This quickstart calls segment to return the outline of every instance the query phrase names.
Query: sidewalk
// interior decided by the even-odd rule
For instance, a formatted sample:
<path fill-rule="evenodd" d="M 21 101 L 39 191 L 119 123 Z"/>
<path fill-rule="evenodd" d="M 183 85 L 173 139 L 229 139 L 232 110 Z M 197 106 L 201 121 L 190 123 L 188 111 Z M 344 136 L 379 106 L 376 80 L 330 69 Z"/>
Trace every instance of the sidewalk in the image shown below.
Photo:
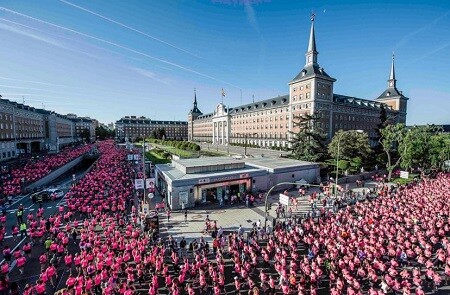
<path fill-rule="evenodd" d="M 188 243 L 194 239 L 198 239 L 202 236 L 207 242 L 212 242 L 212 236 L 203 234 L 206 216 L 209 215 L 209 220 L 217 222 L 217 227 L 222 226 L 225 232 L 235 231 L 241 226 L 247 231 L 251 229 L 253 223 L 259 220 L 264 226 L 264 215 L 265 205 L 264 200 L 255 202 L 254 206 L 246 207 L 244 203 L 236 205 L 220 207 L 218 204 L 214 204 L 202 206 L 188 210 L 188 217 L 186 222 L 184 216 L 184 211 L 179 211 L 171 212 L 170 220 L 168 222 L 166 212 L 159 212 L 160 236 L 164 238 L 170 235 L 179 242 L 183 236 Z M 304 214 L 310 210 L 310 206 L 308 197 L 300 198 L 298 191 L 296 188 L 289 190 L 289 194 L 298 198 L 299 202 L 298 209 L 293 211 L 293 214 Z M 272 208 L 269 213 L 270 218 L 276 216 L 275 210 L 278 204 L 280 192 L 275 192 L 268 198 L 268 202 L 272 204 Z M 362 192 L 375 186 L 376 182 L 367 181 L 365 187 L 357 187 L 356 183 L 349 183 L 349 188 L 357 192 Z M 163 201 L 158 192 L 151 201 L 152 209 L 157 202 Z M 315 191 L 319 191 L 319 187 L 311 187 L 306 195 L 308 196 Z M 317 203 L 318 208 L 322 207 L 321 201 Z M 271 219 L 269 218 L 268 226 L 272 225 Z"/>

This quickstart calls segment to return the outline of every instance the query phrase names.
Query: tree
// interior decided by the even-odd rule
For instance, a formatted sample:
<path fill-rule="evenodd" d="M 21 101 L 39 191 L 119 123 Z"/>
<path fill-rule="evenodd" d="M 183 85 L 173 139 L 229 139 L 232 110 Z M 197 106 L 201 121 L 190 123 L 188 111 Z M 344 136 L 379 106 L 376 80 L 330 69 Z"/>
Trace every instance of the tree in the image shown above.
<path fill-rule="evenodd" d="M 294 128 L 298 126 L 299 130 L 297 133 L 290 131 L 293 137 L 290 141 L 290 147 L 289 149 L 295 159 L 315 162 L 323 160 L 326 154 L 325 142 L 327 138 L 319 126 L 318 122 L 320 118 L 320 114 L 316 112 L 313 114 L 306 114 L 298 116 L 294 116 L 293 121 Z"/>
<path fill-rule="evenodd" d="M 387 113 L 384 104 L 381 104 L 380 110 L 379 121 L 375 129 L 375 136 L 372 137 L 372 141 L 375 142 L 375 146 L 373 147 L 374 155 L 374 160 L 377 162 L 381 162 L 385 153 L 382 146 L 379 142 L 382 136 L 381 130 L 382 131 L 389 123 Z"/>
<path fill-rule="evenodd" d="M 391 179 L 393 170 L 399 165 L 401 161 L 401 157 L 397 151 L 406 149 L 403 144 L 406 131 L 404 124 L 396 124 L 394 125 L 387 125 L 385 128 L 381 129 L 381 137 L 379 141 L 387 157 L 386 162 L 386 167 L 388 171 L 388 181 L 392 180 Z M 397 160 L 394 159 L 397 158 Z"/>
<path fill-rule="evenodd" d="M 355 130 L 351 130 L 347 131 L 340 130 L 333 136 L 332 140 L 328 146 L 328 151 L 330 155 L 334 158 L 339 157 L 340 160 L 346 160 L 351 167 L 353 167 L 353 170 L 358 170 L 361 166 L 363 162 L 367 160 L 370 156 L 372 152 L 371 148 L 369 143 L 368 134 L 364 132 L 359 132 Z M 339 146 L 339 152 L 338 149 L 338 144 Z"/>
<path fill-rule="evenodd" d="M 80 137 L 86 142 L 90 142 L 90 133 L 89 129 L 85 128 L 80 132 Z"/>
<path fill-rule="evenodd" d="M 401 162 L 401 167 L 405 169 L 410 169 L 414 167 L 419 167 L 425 169 L 431 168 L 433 164 L 437 162 L 442 149 L 446 148 L 440 145 L 445 143 L 440 141 L 443 140 L 438 137 L 442 130 L 442 126 L 429 125 L 424 126 L 416 126 L 408 129 L 403 142 L 404 148 L 400 150 Z"/>
<path fill-rule="evenodd" d="M 439 133 L 431 137 L 430 146 L 429 159 L 431 167 L 436 168 L 444 168 L 444 164 L 446 160 L 450 160 L 450 134 Z"/>
<path fill-rule="evenodd" d="M 96 137 L 100 140 L 103 140 L 109 138 L 114 138 L 115 133 L 114 130 L 110 130 L 103 127 L 104 126 L 98 126 L 100 127 L 96 127 L 95 132 Z"/>

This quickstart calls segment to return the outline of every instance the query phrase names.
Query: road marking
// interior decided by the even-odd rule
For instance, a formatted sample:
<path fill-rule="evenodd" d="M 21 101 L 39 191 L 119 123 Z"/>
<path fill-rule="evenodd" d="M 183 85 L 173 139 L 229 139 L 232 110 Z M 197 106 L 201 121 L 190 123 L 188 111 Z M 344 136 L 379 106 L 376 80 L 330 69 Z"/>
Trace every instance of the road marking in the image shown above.
<path fill-rule="evenodd" d="M 49 209 L 53 208 L 53 206 L 48 206 L 47 209 Z"/>
<path fill-rule="evenodd" d="M 10 204 L 9 206 L 11 206 L 17 203 L 26 197 L 30 196 L 32 194 L 26 194 L 26 195 L 19 199 Z"/>

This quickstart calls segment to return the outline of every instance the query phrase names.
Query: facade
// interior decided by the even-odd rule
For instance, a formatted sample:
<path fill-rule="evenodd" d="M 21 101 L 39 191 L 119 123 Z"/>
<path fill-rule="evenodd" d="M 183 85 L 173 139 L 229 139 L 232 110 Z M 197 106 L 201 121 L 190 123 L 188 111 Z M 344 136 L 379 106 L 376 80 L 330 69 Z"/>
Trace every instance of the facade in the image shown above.
<path fill-rule="evenodd" d="M 165 193 L 168 206 L 173 210 L 178 210 L 182 208 L 182 203 L 187 208 L 195 207 L 202 204 L 225 200 L 228 191 L 228 201 L 234 195 L 261 190 L 266 191 L 276 184 L 283 182 L 293 182 L 303 179 L 310 183 L 314 183 L 320 181 L 319 165 L 315 163 L 282 158 L 267 158 L 263 157 L 255 158 L 237 159 L 229 157 L 215 157 L 212 162 L 210 158 L 201 158 L 173 160 L 171 164 L 165 164 L 155 165 L 155 184 L 160 192 Z M 279 186 L 280 189 L 285 189 L 293 185 Z"/>
<path fill-rule="evenodd" d="M 250 144 L 265 147 L 288 147 L 291 133 L 300 131 L 294 124 L 295 118 L 304 114 L 318 113 L 321 118 L 317 125 L 327 134 L 329 139 L 339 130 L 363 130 L 372 138 L 376 137 L 375 129 L 379 121 L 381 109 L 385 109 L 388 117 L 399 123 L 406 123 L 407 105 L 408 98 L 397 89 L 393 56 L 387 88 L 380 96 L 372 100 L 353 97 L 334 93 L 333 88 L 336 79 L 330 76 L 318 62 L 318 53 L 315 40 L 314 17 L 311 26 L 305 65 L 298 75 L 288 83 L 289 87 L 289 94 L 231 108 L 220 102 L 212 113 L 204 114 L 198 109 L 196 92 L 194 98 L 194 105 L 188 115 L 189 140 L 225 145 L 231 143 Z"/>
<path fill-rule="evenodd" d="M 66 116 L 50 111 L 31 107 L 27 105 L 0 98 L 0 161 L 7 160 L 16 157 L 22 153 L 32 153 L 46 150 L 50 152 L 58 152 L 60 148 L 78 141 L 76 130 L 77 125 L 72 116 L 77 116 L 72 114 Z M 93 135 L 95 140 L 95 129 L 89 127 Z"/>
<path fill-rule="evenodd" d="M 115 122 L 116 134 L 117 139 L 122 140 L 129 140 L 133 141 L 137 138 L 143 138 L 152 136 L 154 131 L 161 129 L 165 129 L 165 138 L 170 139 L 187 140 L 188 136 L 188 126 L 187 122 L 183 121 L 157 121 L 141 116 L 142 117 L 132 116 L 126 116 Z"/>

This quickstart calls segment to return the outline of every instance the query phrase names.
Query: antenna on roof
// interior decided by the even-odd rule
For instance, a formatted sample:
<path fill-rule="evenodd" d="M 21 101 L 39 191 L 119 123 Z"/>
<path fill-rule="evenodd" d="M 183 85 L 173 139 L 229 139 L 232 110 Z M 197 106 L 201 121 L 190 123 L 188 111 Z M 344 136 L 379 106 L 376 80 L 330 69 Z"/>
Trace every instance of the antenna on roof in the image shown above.
<path fill-rule="evenodd" d="M 254 95 L 253 93 L 252 98 L 252 102 L 254 103 L 255 102 Z"/>
<path fill-rule="evenodd" d="M 22 98 L 22 104 L 25 104 L 25 99 L 23 95 Z"/>

